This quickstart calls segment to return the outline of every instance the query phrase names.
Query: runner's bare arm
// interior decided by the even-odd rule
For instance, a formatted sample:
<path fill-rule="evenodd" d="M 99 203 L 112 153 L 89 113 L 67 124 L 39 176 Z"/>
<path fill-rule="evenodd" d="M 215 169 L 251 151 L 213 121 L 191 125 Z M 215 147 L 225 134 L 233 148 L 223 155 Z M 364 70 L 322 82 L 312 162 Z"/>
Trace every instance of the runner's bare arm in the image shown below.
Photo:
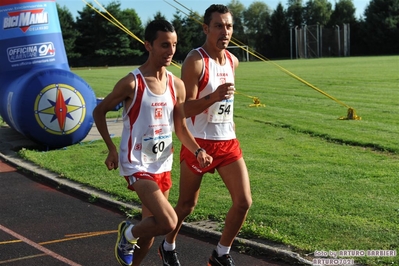
<path fill-rule="evenodd" d="M 197 143 L 187 127 L 186 122 L 184 106 L 185 93 L 184 84 L 181 80 L 175 77 L 175 84 L 177 99 L 173 114 L 174 118 L 174 123 L 175 131 L 176 135 L 185 147 L 186 146 L 194 155 L 201 147 Z M 211 164 L 214 159 L 204 151 L 197 153 L 197 160 L 201 167 L 205 167 Z"/>
<path fill-rule="evenodd" d="M 110 136 L 106 120 L 106 114 L 110 111 L 114 109 L 117 105 L 124 101 L 127 103 L 132 100 L 134 94 L 135 84 L 134 76 L 132 74 L 128 74 L 117 82 L 110 94 L 109 94 L 97 105 L 93 111 L 93 118 L 97 128 L 107 147 L 109 152 L 105 162 L 106 165 L 109 170 L 116 169 L 118 168 L 118 153 L 117 149 Z"/>
<path fill-rule="evenodd" d="M 219 86 L 214 92 L 207 95 L 201 98 L 197 99 L 198 92 L 199 88 L 199 80 L 202 74 L 203 68 L 203 61 L 201 56 L 198 52 L 193 50 L 188 55 L 183 64 L 181 73 L 181 77 L 184 82 L 186 90 L 186 96 L 185 113 L 186 117 L 191 117 L 199 114 L 216 102 L 225 100 L 229 90 L 231 91 L 234 84 L 230 83 L 226 83 Z"/>

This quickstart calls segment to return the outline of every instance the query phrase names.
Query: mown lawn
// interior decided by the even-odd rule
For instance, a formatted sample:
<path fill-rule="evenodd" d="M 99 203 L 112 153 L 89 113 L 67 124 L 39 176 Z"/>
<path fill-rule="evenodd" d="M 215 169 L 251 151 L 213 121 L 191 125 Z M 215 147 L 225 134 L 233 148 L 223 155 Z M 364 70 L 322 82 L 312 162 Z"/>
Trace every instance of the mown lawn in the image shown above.
<path fill-rule="evenodd" d="M 335 251 L 344 250 L 397 250 L 399 246 L 399 188 L 398 184 L 399 172 L 399 56 L 381 57 L 359 57 L 277 61 L 273 62 L 242 62 L 236 73 L 235 119 L 238 137 L 241 143 L 251 180 L 253 204 L 240 236 L 267 239 L 288 245 L 301 254 L 310 254 L 317 250 Z M 62 149 L 45 152 L 25 149 L 19 153 L 26 158 L 67 178 L 96 187 L 126 201 L 138 201 L 136 195 L 127 190 L 125 182 L 116 171 L 108 172 L 103 163 L 107 152 L 102 140 L 74 145 Z M 198 207 L 190 217 L 191 220 L 212 219 L 222 222 L 230 203 L 230 198 L 218 174 L 204 176 Z M 90 84 L 98 97 L 105 97 L 118 79 L 135 67 L 83 70 L 73 70 Z M 399 265 L 399 257 L 372 257 L 363 256 L 354 258 L 355 262 L 370 265 Z M 174 185 L 171 191 L 170 200 L 173 205 L 177 202 L 179 171 L 178 163 L 179 145 L 177 139 L 173 176 Z M 361 120 L 346 120 L 348 107 L 353 108 Z M 250 107 L 253 97 L 258 97 L 265 107 Z M 282 70 L 276 64 L 314 86 L 317 90 Z M 179 75 L 180 69 L 171 65 L 170 70 Z"/>

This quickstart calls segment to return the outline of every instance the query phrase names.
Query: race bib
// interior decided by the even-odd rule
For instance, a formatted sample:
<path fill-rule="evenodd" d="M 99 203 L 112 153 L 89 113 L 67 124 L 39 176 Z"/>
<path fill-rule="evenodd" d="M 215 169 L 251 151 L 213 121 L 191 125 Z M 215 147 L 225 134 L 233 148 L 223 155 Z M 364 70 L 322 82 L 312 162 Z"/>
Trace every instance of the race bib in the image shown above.
<path fill-rule="evenodd" d="M 208 122 L 211 123 L 225 123 L 232 122 L 233 120 L 233 105 L 234 101 L 232 96 L 232 98 L 218 102 L 214 103 L 213 105 L 209 107 L 208 112 Z"/>
<path fill-rule="evenodd" d="M 142 148 L 141 157 L 143 164 L 150 164 L 159 161 L 163 161 L 167 159 L 172 153 L 172 132 L 166 134 L 159 135 L 153 136 L 144 136 L 142 139 Z"/>

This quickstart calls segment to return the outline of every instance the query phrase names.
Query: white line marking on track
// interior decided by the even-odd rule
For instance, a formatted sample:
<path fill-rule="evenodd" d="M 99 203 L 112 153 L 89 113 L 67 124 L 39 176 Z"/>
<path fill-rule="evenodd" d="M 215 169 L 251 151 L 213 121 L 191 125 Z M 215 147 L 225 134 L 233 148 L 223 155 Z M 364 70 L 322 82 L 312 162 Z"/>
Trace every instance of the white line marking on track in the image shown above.
<path fill-rule="evenodd" d="M 28 239 L 9 229 L 5 227 L 0 224 L 0 230 L 1 230 L 9 234 L 35 248 L 52 257 L 69 265 L 74 266 L 81 266 L 81 265 L 70 260 L 46 248 Z"/>

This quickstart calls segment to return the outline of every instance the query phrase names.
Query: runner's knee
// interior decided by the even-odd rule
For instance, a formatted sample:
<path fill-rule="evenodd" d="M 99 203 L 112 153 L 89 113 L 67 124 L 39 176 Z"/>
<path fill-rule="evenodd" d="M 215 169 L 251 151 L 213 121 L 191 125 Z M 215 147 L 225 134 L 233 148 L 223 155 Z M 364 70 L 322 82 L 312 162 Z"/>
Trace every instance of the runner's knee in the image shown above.
<path fill-rule="evenodd" d="M 237 200 L 233 200 L 233 207 L 241 212 L 247 212 L 251 206 L 252 204 L 252 198 L 250 197 L 241 197 Z"/>
<path fill-rule="evenodd" d="M 176 211 L 180 217 L 182 216 L 186 217 L 192 213 L 193 212 L 196 205 L 197 201 L 187 201 L 183 202 L 178 202 L 178 204 L 176 207 Z"/>
<path fill-rule="evenodd" d="M 158 229 L 161 231 L 161 234 L 167 234 L 175 229 L 177 225 L 178 220 L 177 216 L 175 212 L 172 213 L 174 214 L 169 215 L 163 219 L 159 222 L 157 224 Z"/>

